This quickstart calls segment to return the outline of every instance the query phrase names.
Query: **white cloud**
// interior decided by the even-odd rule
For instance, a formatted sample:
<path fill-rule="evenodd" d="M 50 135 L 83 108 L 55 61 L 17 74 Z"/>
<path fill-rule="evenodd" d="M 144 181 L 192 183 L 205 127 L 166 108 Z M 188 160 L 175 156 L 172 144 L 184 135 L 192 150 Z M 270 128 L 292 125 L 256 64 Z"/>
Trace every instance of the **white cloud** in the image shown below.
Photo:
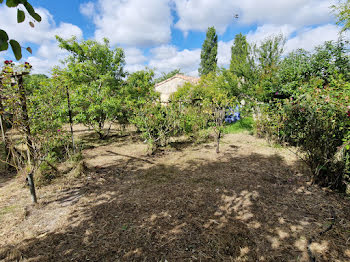
<path fill-rule="evenodd" d="M 265 24 L 267 25 L 260 26 L 254 31 L 250 31 L 247 35 L 247 39 L 249 43 L 255 43 L 258 45 L 262 41 L 268 37 L 282 33 L 287 39 L 284 53 L 286 54 L 290 52 L 299 48 L 302 48 L 308 51 L 312 51 L 316 46 L 322 45 L 325 41 L 338 40 L 340 28 L 337 26 L 332 24 L 328 24 L 312 28 L 308 27 L 300 30 L 297 30 L 294 26 L 290 25 L 277 25 Z M 231 55 L 231 47 L 233 43 L 233 39 L 227 42 L 219 41 L 218 46 L 218 65 L 221 66 L 228 67 L 230 63 Z"/>
<path fill-rule="evenodd" d="M 241 22 L 247 24 L 255 23 L 256 22 L 261 23 L 284 24 L 291 24 L 295 26 L 303 26 L 324 23 L 330 21 L 332 18 L 329 8 L 333 2 L 329 0 L 292 0 L 294 1 L 286 0 L 247 0 L 245 1 L 240 1 L 237 5 L 240 11 L 239 12 L 241 16 Z"/>
<path fill-rule="evenodd" d="M 308 28 L 301 30 L 297 30 L 293 25 L 279 25 L 265 24 L 267 25 L 260 26 L 254 31 L 250 31 L 247 35 L 248 42 L 257 44 L 268 37 L 274 35 L 282 33 L 287 39 L 285 47 L 285 54 L 297 48 L 303 48 L 310 51 L 316 46 L 320 45 L 329 40 L 337 40 L 338 38 L 339 27 L 329 24 L 313 28 Z M 163 45 L 150 50 L 151 56 L 149 60 L 148 66 L 156 69 L 156 75 L 158 75 L 162 72 L 167 72 L 179 68 L 185 73 L 190 75 L 197 76 L 200 62 L 200 55 L 201 49 L 188 50 L 186 49 L 181 51 L 175 46 L 167 45 Z M 223 41 L 218 41 L 218 67 L 229 67 L 231 56 L 231 49 L 234 39 L 225 42 Z M 145 64 L 138 64 L 140 60 L 133 58 L 135 63 L 126 67 L 134 72 L 145 68 Z M 139 58 L 142 63 L 144 63 L 146 59 L 138 49 L 133 51 L 134 55 Z"/>
<path fill-rule="evenodd" d="M 84 3 L 80 5 L 80 12 L 84 15 L 88 17 L 93 17 L 95 14 L 95 9 L 96 7 L 94 3 L 92 2 L 86 2 L 88 3 Z"/>
<path fill-rule="evenodd" d="M 221 67 L 228 67 L 230 63 L 231 57 L 231 48 L 233 44 L 233 40 L 227 42 L 219 41 L 218 44 L 218 66 Z"/>
<path fill-rule="evenodd" d="M 168 45 L 161 45 L 150 50 L 150 54 L 147 58 L 143 53 L 141 49 L 133 48 L 129 48 L 125 49 L 126 57 L 126 65 L 125 70 L 131 73 L 139 70 L 143 70 L 147 67 L 155 70 L 156 77 L 160 76 L 162 72 L 166 72 L 166 73 L 179 68 L 184 73 L 188 75 L 194 76 L 198 76 L 198 68 L 200 61 L 200 49 L 188 50 L 189 49 L 182 50 L 178 50 L 178 48 L 174 46 Z"/>
<path fill-rule="evenodd" d="M 175 27 L 185 32 L 185 33 L 191 30 L 206 31 L 209 26 L 214 26 L 220 34 L 224 33 L 228 25 L 232 23 L 235 15 L 236 6 L 232 0 L 215 0 L 217 1 L 209 0 L 174 0 L 175 4 L 175 8 L 177 13 L 179 17 L 179 21 L 175 25 Z"/>
<path fill-rule="evenodd" d="M 200 55 L 201 49 L 197 49 L 191 50 L 186 49 L 179 51 L 176 47 L 172 46 L 161 46 L 151 50 L 152 57 L 148 63 L 149 67 L 156 69 L 156 74 L 160 74 L 160 72 L 169 72 L 175 69 L 180 69 L 184 73 L 195 76 L 198 75 L 198 69 L 200 61 Z"/>
<path fill-rule="evenodd" d="M 259 25 L 255 31 L 249 31 L 247 35 L 247 41 L 251 43 L 258 43 L 270 36 L 282 34 L 284 37 L 289 38 L 292 33 L 296 31 L 296 27 L 292 25 L 284 24 L 286 25 L 263 24 L 265 25 L 260 26 Z"/>
<path fill-rule="evenodd" d="M 280 25 L 267 24 L 258 27 L 255 31 L 251 31 L 247 34 L 247 38 L 248 42 L 257 44 L 268 37 L 273 35 L 282 34 L 287 39 L 285 47 L 285 53 L 288 53 L 298 48 L 302 48 L 309 51 L 313 50 L 317 46 L 323 44 L 325 41 L 336 40 L 339 38 L 339 34 L 340 28 L 333 24 L 327 24 L 315 27 L 306 27 L 299 29 L 292 25 L 284 24 L 286 25 Z"/>
<path fill-rule="evenodd" d="M 137 48 L 126 48 L 125 50 L 124 48 L 125 56 L 126 63 L 130 65 L 143 63 L 147 61 L 147 59 L 144 55 L 142 50 Z"/>
<path fill-rule="evenodd" d="M 86 15 L 93 16 L 93 20 L 96 26 L 95 38 L 99 40 L 105 37 L 109 38 L 112 45 L 118 44 L 122 44 L 135 47 L 142 47 L 151 46 L 159 44 L 164 44 L 169 42 L 171 38 L 171 28 L 172 20 L 170 6 L 168 1 L 160 0 L 99 0 L 96 4 L 95 14 L 91 14 L 91 3 L 86 3 L 81 6 L 81 12 Z"/>
<path fill-rule="evenodd" d="M 147 59 L 144 55 L 142 50 L 137 48 L 126 48 L 125 50 L 124 48 L 125 54 L 125 59 L 126 63 L 125 70 L 130 73 L 145 69 L 145 63 L 147 60 Z"/>
<path fill-rule="evenodd" d="M 10 38 L 15 39 L 21 43 L 31 43 L 40 44 L 44 41 L 49 41 L 53 40 L 56 34 L 66 38 L 70 37 L 74 35 L 81 39 L 83 34 L 81 29 L 74 25 L 66 23 L 61 23 L 57 26 L 52 16 L 48 10 L 41 8 L 36 8 L 36 10 L 41 16 L 43 20 L 39 23 L 35 23 L 35 27 L 31 28 L 28 23 L 28 19 L 24 22 L 20 24 L 17 23 L 16 14 L 16 8 L 8 8 L 5 6 L 0 6 L 0 14 L 1 12 L 0 20 L 1 28 L 7 32 Z"/>
<path fill-rule="evenodd" d="M 33 65 L 33 73 L 40 73 L 49 74 L 53 66 L 59 64 L 59 60 L 65 58 L 68 53 L 65 51 L 60 49 L 55 39 L 55 35 L 58 35 L 64 38 L 69 38 L 75 35 L 80 41 L 83 37 L 83 32 L 79 27 L 72 24 L 61 22 L 57 26 L 50 12 L 43 8 L 34 8 L 41 15 L 42 19 L 41 23 L 36 23 L 34 28 L 30 27 L 28 23 L 30 20 L 27 19 L 24 23 L 18 24 L 16 18 L 17 8 L 8 8 L 2 5 L 0 8 L 1 17 L 0 15 L 0 22 L 2 29 L 8 32 L 10 38 L 16 39 L 23 47 L 24 45 L 33 47 L 38 44 L 38 50 L 34 56 L 28 56 L 29 52 L 23 51 L 24 60 L 26 60 Z M 8 55 L 13 56 L 10 52 Z"/>
<path fill-rule="evenodd" d="M 215 26 L 219 34 L 224 33 L 228 26 L 237 25 L 266 24 L 289 24 L 296 27 L 300 27 L 330 22 L 332 18 L 329 7 L 334 0 L 252 0 L 239 1 L 225 0 L 173 0 L 175 4 L 175 8 L 180 20 L 176 23 L 175 27 L 186 33 L 191 30 L 204 31 L 210 26 Z M 236 19 L 233 17 L 238 13 L 240 18 Z"/>
<path fill-rule="evenodd" d="M 142 64 L 132 64 L 134 65 L 127 64 L 125 67 L 125 71 L 129 73 L 132 73 L 138 71 L 147 69 L 146 68 L 146 66 Z"/>
<path fill-rule="evenodd" d="M 272 35 L 282 34 L 288 38 L 295 30 L 294 26 L 288 25 L 278 25 L 267 24 L 257 27 L 256 31 L 251 30 L 246 36 L 249 43 L 255 43 L 259 44 L 263 40 Z M 231 48 L 235 39 L 226 42 L 222 41 L 218 41 L 218 67 L 227 67 L 230 65 L 231 55 Z"/>
<path fill-rule="evenodd" d="M 32 57 L 28 57 L 27 61 L 33 66 L 32 71 L 33 74 L 44 74 L 49 75 L 51 72 L 52 67 L 58 63 L 54 62 L 53 61 L 53 60 L 31 56 Z"/>
<path fill-rule="evenodd" d="M 298 48 L 302 48 L 308 51 L 312 51 L 314 47 L 321 45 L 326 41 L 336 40 L 339 38 L 339 34 L 340 28 L 337 26 L 332 24 L 328 24 L 314 28 L 307 28 L 302 30 L 298 32 L 296 36 L 289 39 L 286 43 L 285 49 L 285 53 L 288 53 Z"/>

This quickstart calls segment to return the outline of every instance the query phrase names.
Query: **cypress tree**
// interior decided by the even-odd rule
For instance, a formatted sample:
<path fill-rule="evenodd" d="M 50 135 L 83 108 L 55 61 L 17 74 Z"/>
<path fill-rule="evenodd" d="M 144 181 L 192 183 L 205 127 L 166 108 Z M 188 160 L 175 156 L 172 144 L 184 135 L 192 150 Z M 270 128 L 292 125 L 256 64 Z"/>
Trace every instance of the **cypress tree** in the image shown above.
<path fill-rule="evenodd" d="M 231 56 L 230 71 L 239 77 L 247 76 L 246 75 L 249 68 L 248 58 L 249 54 L 249 46 L 245 36 L 241 33 L 240 33 L 235 36 L 233 47 L 232 45 L 231 50 Z"/>
<path fill-rule="evenodd" d="M 217 61 L 218 37 L 216 33 L 216 31 L 214 27 L 209 27 L 206 34 L 206 38 L 202 46 L 201 55 L 201 60 L 200 67 L 198 70 L 200 76 L 208 74 L 208 73 L 216 70 L 217 65 Z"/>

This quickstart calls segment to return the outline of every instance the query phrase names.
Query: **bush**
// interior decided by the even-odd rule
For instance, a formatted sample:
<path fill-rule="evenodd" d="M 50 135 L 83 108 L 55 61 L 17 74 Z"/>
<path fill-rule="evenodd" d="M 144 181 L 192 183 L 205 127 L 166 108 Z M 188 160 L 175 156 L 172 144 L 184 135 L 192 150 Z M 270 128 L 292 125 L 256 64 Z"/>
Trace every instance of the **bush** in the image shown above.
<path fill-rule="evenodd" d="M 164 106 L 157 102 L 149 103 L 140 108 L 133 119 L 131 120 L 134 125 L 142 132 L 142 138 L 145 139 L 149 146 L 149 149 L 153 154 L 157 148 L 161 146 L 166 146 L 169 142 L 169 138 L 176 135 L 181 134 L 182 131 L 180 117 L 179 118 L 180 112 L 178 108 L 175 104 L 169 104 L 168 106 Z"/>
<path fill-rule="evenodd" d="M 261 113 L 256 123 L 256 131 L 258 135 L 267 136 L 275 140 L 297 146 L 304 154 L 307 162 L 314 175 L 312 181 L 322 186 L 325 186 L 343 191 L 346 189 L 346 185 L 350 183 L 350 176 L 349 172 L 350 166 L 350 138 L 350 109 L 348 105 L 350 85 L 335 81 L 325 88 L 319 88 L 307 90 L 298 100 L 288 100 L 277 102 L 261 108 Z"/>

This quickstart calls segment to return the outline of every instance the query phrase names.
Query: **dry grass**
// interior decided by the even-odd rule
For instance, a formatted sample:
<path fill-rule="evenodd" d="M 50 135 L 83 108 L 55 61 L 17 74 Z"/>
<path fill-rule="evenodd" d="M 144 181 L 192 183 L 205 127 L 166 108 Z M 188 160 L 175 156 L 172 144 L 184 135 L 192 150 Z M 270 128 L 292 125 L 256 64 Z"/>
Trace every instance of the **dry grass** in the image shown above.
<path fill-rule="evenodd" d="M 72 180 L 62 179 L 54 184 L 39 189 L 39 205 L 33 206 L 27 203 L 29 196 L 21 178 L 1 180 L 0 193 L 0 260 L 11 261 L 21 260 L 26 261 L 310 261 L 307 251 L 308 241 L 312 236 L 317 236 L 310 247 L 317 261 L 350 261 L 350 202 L 340 195 L 308 184 L 309 178 L 305 166 L 289 151 L 268 146 L 264 141 L 245 134 L 235 134 L 224 137 L 220 154 L 215 154 L 215 143 L 193 146 L 189 145 L 163 151 L 154 156 L 147 156 L 146 145 L 130 137 L 115 137 L 107 143 L 93 146 L 83 152 L 86 166 L 85 176 Z M 316 235 L 329 226 L 332 206 L 335 210 L 337 218 L 333 229 L 321 236 Z"/>

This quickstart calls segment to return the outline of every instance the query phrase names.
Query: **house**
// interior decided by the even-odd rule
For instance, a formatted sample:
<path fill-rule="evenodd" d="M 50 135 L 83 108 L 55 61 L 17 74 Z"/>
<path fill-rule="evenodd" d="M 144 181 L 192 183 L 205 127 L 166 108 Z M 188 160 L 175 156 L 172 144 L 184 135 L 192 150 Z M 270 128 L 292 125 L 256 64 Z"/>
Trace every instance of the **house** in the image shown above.
<path fill-rule="evenodd" d="M 155 85 L 155 90 L 161 94 L 161 102 L 166 103 L 169 101 L 169 98 L 171 94 L 175 92 L 186 83 L 188 82 L 194 84 L 198 83 L 198 82 L 200 78 L 193 77 L 180 74 L 176 74 L 176 75 Z"/>

